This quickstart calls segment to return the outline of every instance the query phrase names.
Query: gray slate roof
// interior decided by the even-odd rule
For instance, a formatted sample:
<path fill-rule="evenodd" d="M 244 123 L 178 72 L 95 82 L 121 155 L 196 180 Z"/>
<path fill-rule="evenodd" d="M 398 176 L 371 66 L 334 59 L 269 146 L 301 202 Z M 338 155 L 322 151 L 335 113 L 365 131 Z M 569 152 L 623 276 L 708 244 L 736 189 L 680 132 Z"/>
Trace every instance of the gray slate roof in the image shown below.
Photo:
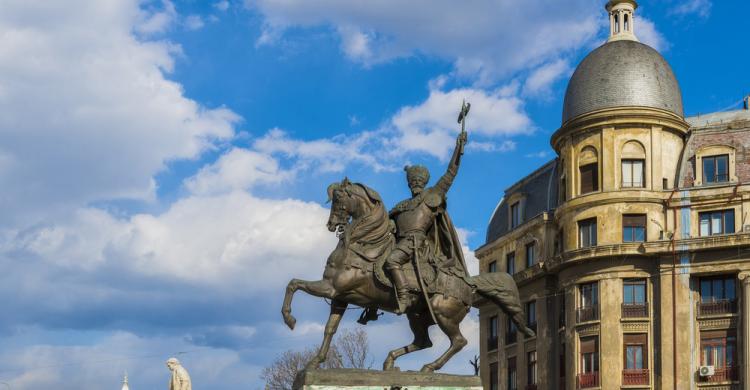
<path fill-rule="evenodd" d="M 569 81 L 564 100 L 562 122 L 564 123 L 580 115 L 601 109 L 628 106 L 643 106 L 668 110 L 682 117 L 683 109 L 680 87 L 669 65 L 657 51 L 646 45 L 636 41 L 622 40 L 609 42 L 592 51 L 579 65 Z"/>
<path fill-rule="evenodd" d="M 509 222 L 509 207 L 506 200 L 513 195 L 520 192 L 525 194 L 526 198 L 524 221 L 529 220 L 538 215 L 546 211 L 550 211 L 557 207 L 558 193 L 558 175 L 557 168 L 558 160 L 556 159 L 549 162 L 534 172 L 519 181 L 505 191 L 505 195 L 496 209 L 490 221 L 487 232 L 486 239 L 486 244 L 489 244 L 510 231 Z"/>

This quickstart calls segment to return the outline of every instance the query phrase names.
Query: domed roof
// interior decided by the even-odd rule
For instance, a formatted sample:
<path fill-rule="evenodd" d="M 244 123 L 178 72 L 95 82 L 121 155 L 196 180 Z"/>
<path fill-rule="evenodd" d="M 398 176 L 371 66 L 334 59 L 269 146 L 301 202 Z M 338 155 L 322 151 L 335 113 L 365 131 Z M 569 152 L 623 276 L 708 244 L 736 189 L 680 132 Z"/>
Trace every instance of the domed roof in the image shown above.
<path fill-rule="evenodd" d="M 564 123 L 582 114 L 601 109 L 628 106 L 652 107 L 669 111 L 683 117 L 683 108 L 680 88 L 670 66 L 656 50 L 635 40 L 613 40 L 594 50 L 580 63 L 569 82 L 564 99 L 562 123 Z"/>

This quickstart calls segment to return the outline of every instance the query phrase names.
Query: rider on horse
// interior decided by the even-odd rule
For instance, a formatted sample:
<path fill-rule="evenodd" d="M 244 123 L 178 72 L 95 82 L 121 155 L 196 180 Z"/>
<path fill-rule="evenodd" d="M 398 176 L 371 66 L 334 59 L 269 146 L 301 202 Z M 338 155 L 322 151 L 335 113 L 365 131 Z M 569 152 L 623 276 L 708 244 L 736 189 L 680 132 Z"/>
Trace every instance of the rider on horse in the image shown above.
<path fill-rule="evenodd" d="M 386 261 L 385 267 L 389 272 L 394 283 L 397 295 L 399 310 L 401 314 L 407 304 L 406 299 L 409 289 L 402 266 L 406 264 L 412 259 L 415 250 L 422 248 L 425 244 L 439 253 L 439 257 L 446 262 L 439 266 L 455 269 L 462 276 L 468 276 L 458 236 L 446 210 L 446 195 L 456 177 L 467 136 L 465 132 L 461 132 L 456 141 L 456 146 L 446 172 L 433 187 L 425 188 L 429 180 L 429 172 L 426 167 L 419 165 L 405 167 L 408 185 L 412 194 L 411 198 L 400 202 L 389 212 L 390 218 L 395 220 L 397 243 Z"/>

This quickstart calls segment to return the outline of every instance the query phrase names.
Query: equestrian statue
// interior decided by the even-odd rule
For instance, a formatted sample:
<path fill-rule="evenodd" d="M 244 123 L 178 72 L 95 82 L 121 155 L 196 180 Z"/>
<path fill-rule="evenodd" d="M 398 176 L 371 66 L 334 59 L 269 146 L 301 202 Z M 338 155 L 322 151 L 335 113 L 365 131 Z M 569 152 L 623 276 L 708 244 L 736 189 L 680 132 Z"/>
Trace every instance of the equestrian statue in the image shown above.
<path fill-rule="evenodd" d="M 358 322 L 364 324 L 378 318 L 378 310 L 407 316 L 414 338 L 409 345 L 392 350 L 383 363 L 383 370 L 394 370 L 397 357 L 431 347 L 428 328 L 436 323 L 450 340 L 450 346 L 438 359 L 422 366 L 423 373 L 438 370 L 468 343 L 460 331 L 459 325 L 471 308 L 483 299 L 495 303 L 508 315 L 522 333 L 532 337 L 535 333 L 527 327 L 516 285 L 511 275 L 503 272 L 486 273 L 474 276 L 468 274 L 459 238 L 447 212 L 446 195 L 457 175 L 467 138 L 465 121 L 471 105 L 463 103 L 458 120 L 462 128 L 446 172 L 433 187 L 427 187 L 430 172 L 423 166 L 405 167 L 407 182 L 413 196 L 399 203 L 388 212 L 378 192 L 367 186 L 344 179 L 327 187 L 331 207 L 327 227 L 338 236 L 339 242 L 327 260 L 322 279 L 317 281 L 291 280 L 288 284 L 282 308 L 283 320 L 293 330 L 297 319 L 291 314 L 292 297 L 297 290 L 330 300 L 330 314 L 325 328 L 323 342 L 317 353 L 307 366 L 308 369 L 318 368 L 327 356 L 330 343 L 349 304 L 364 308 Z"/>

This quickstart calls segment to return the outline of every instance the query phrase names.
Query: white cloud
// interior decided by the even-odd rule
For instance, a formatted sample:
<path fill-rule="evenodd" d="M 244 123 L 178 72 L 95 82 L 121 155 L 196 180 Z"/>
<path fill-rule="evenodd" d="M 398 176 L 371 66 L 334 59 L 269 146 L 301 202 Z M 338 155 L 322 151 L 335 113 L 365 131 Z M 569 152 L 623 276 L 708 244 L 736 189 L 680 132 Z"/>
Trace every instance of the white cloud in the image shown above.
<path fill-rule="evenodd" d="M 152 34 L 164 33 L 175 21 L 178 17 L 178 14 L 174 5 L 170 0 L 163 0 L 159 3 L 163 9 L 156 9 L 156 7 L 152 7 L 151 9 L 142 9 L 138 14 L 138 19 L 134 27 L 134 30 L 141 34 L 149 35 Z"/>
<path fill-rule="evenodd" d="M 563 76 L 569 75 L 573 70 L 567 60 L 563 59 L 558 59 L 560 60 L 545 64 L 532 71 L 530 75 L 526 80 L 524 86 L 524 93 L 529 95 L 536 96 L 543 94 L 548 95 L 551 93 L 550 88 L 551 84 L 558 80 Z"/>
<path fill-rule="evenodd" d="M 234 136 L 233 124 L 240 118 L 226 108 L 208 109 L 185 97 L 181 85 L 165 78 L 165 73 L 172 70 L 179 47 L 164 41 L 146 41 L 133 35 L 133 30 L 151 33 L 164 29 L 165 22 L 152 21 L 160 14 L 173 14 L 171 2 L 160 3 L 165 7 L 150 13 L 138 8 L 138 2 L 125 0 L 101 2 L 79 0 L 57 5 L 53 2 L 41 2 L 29 13 L 25 1 L 5 2 L 0 17 L 0 36 L 4 37 L 0 50 L 0 157 L 0 186 L 3 190 L 0 212 L 4 216 L 2 224 L 20 220 L 32 223 L 41 218 L 51 218 L 55 212 L 63 212 L 94 201 L 117 198 L 152 199 L 156 186 L 153 178 L 170 160 L 195 158 L 218 143 Z"/>
<path fill-rule="evenodd" d="M 605 17 L 600 5 L 586 0 L 574 0 L 562 2 L 535 0 L 522 3 L 481 0 L 456 6 L 455 2 L 444 0 L 353 2 L 345 0 L 326 0 L 313 3 L 301 0 L 246 0 L 246 6 L 259 11 L 265 18 L 265 29 L 257 43 L 270 44 L 280 37 L 287 28 L 298 27 L 332 26 L 341 38 L 342 50 L 352 60 L 368 65 L 418 53 L 441 57 L 454 62 L 458 74 L 483 83 L 489 83 L 510 73 L 548 63 L 594 39 L 600 27 L 598 21 Z"/>
<path fill-rule="evenodd" d="M 692 15 L 696 15 L 702 18 L 706 18 L 710 16 L 712 5 L 712 0 L 682 0 L 684 1 L 679 1 L 677 5 L 670 9 L 669 13 L 682 16 Z"/>
<path fill-rule="evenodd" d="M 659 52 L 667 50 L 670 46 L 669 42 L 666 39 L 657 29 L 654 23 L 648 19 L 641 17 L 636 20 L 635 33 L 636 35 L 641 42 L 650 46 Z"/>
<path fill-rule="evenodd" d="M 232 148 L 221 156 L 215 163 L 205 166 L 194 176 L 186 179 L 185 185 L 194 194 L 211 194 L 224 193 L 234 190 L 245 190 L 250 189 L 257 184 L 277 184 L 291 179 L 293 173 L 280 168 L 277 160 L 268 155 L 245 149 L 237 148 Z"/>
<path fill-rule="evenodd" d="M 455 145 L 454 137 L 460 129 L 457 123 L 457 113 L 464 99 L 472 104 L 467 121 L 467 130 L 472 141 L 478 137 L 504 137 L 529 133 L 533 131 L 531 120 L 523 110 L 523 101 L 517 97 L 505 95 L 506 89 L 501 89 L 494 92 L 486 92 L 482 90 L 465 88 L 446 91 L 432 89 L 427 100 L 418 105 L 403 107 L 391 120 L 391 124 L 399 132 L 393 141 L 395 150 L 402 152 L 415 151 L 423 152 L 445 160 Z M 505 148 L 511 148 L 513 144 L 506 143 Z"/>
<path fill-rule="evenodd" d="M 213 4 L 213 7 L 220 11 L 227 11 L 230 5 L 229 1 L 227 0 L 222 0 Z"/>
<path fill-rule="evenodd" d="M 542 150 L 544 151 L 540 151 L 526 154 L 525 157 L 530 158 L 537 158 L 542 159 L 547 158 L 550 154 L 550 152 L 546 150 Z"/>
<path fill-rule="evenodd" d="M 193 31 L 198 30 L 204 27 L 205 23 L 200 15 L 189 15 L 185 17 L 184 24 L 187 29 Z"/>
<path fill-rule="evenodd" d="M 381 141 L 376 133 L 362 132 L 352 136 L 339 135 L 329 139 L 320 139 L 305 141 L 292 138 L 281 129 L 272 129 L 264 136 L 256 140 L 252 145 L 255 150 L 268 155 L 278 155 L 295 160 L 293 171 L 312 170 L 320 172 L 342 172 L 347 165 L 357 163 L 370 167 L 376 171 L 389 170 L 394 170 L 395 168 L 384 163 L 369 152 L 379 149 Z"/>

